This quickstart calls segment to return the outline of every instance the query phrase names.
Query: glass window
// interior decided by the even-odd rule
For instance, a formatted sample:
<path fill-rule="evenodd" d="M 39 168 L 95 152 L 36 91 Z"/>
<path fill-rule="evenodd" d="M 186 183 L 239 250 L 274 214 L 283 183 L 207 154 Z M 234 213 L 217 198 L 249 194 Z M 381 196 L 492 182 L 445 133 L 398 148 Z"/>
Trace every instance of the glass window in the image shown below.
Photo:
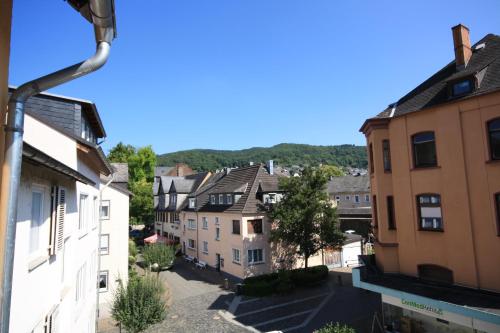
<path fill-rule="evenodd" d="M 240 234 L 240 221 L 238 220 L 232 220 L 232 233 L 235 234 Z"/>
<path fill-rule="evenodd" d="M 232 196 L 231 194 L 227 194 L 226 196 L 227 204 L 230 204 L 228 205 L 232 204 Z"/>
<path fill-rule="evenodd" d="M 203 253 L 208 254 L 208 243 L 207 241 L 203 241 Z"/>
<path fill-rule="evenodd" d="M 472 84 L 471 80 L 465 80 L 463 81 L 458 82 L 454 84 L 453 85 L 452 90 L 453 96 L 457 96 L 469 93 L 472 91 Z"/>
<path fill-rule="evenodd" d="M 196 201 L 195 200 L 197 199 L 193 198 L 189 198 L 189 208 L 195 208 L 195 203 Z"/>
<path fill-rule="evenodd" d="M 417 195 L 417 200 L 419 220 L 419 228 L 422 230 L 433 230 L 442 231 L 443 229 L 440 195 L 436 194 Z"/>
<path fill-rule="evenodd" d="M 496 193 L 498 194 L 495 194 L 495 203 L 496 209 L 497 227 L 497 235 L 500 236 L 500 193 Z"/>
<path fill-rule="evenodd" d="M 215 195 L 210 195 L 210 198 L 211 204 L 215 204 Z"/>
<path fill-rule="evenodd" d="M 384 171 L 391 171 L 391 162 L 390 149 L 390 145 L 389 140 L 383 140 L 382 144 L 383 148 L 383 157 Z"/>
<path fill-rule="evenodd" d="M 374 167 L 373 150 L 373 146 L 370 142 L 369 147 L 369 158 L 370 164 L 369 162 L 370 166 L 370 173 L 373 173 L 374 171 Z"/>
<path fill-rule="evenodd" d="M 388 229 L 392 230 L 396 229 L 395 219 L 395 215 L 394 204 L 393 196 L 387 196 L 387 205 L 388 225 Z"/>
<path fill-rule="evenodd" d="M 216 230 L 215 240 L 220 240 L 220 228 L 217 226 L 215 230 Z"/>
<path fill-rule="evenodd" d="M 238 263 L 240 263 L 240 250 L 238 249 L 232 249 L 232 258 L 233 262 Z"/>
<path fill-rule="evenodd" d="M 259 219 L 255 220 L 248 220 L 247 222 L 247 226 L 248 234 L 261 234 L 262 232 L 262 219 Z"/>
<path fill-rule="evenodd" d="M 102 202 L 101 200 L 100 217 L 102 220 L 106 220 L 110 219 L 110 201 L 108 200 L 103 200 Z"/>
<path fill-rule="evenodd" d="M 370 197 L 367 193 L 365 196 L 365 202 L 370 202 Z"/>
<path fill-rule="evenodd" d="M 340 196 L 336 196 L 335 199 L 337 202 L 338 203 L 339 203 L 341 199 Z"/>
<path fill-rule="evenodd" d="M 263 262 L 263 250 L 261 249 L 255 249 L 251 250 L 248 250 L 248 263 L 251 264 L 259 263 Z"/>
<path fill-rule="evenodd" d="M 202 217 L 202 228 L 204 229 L 208 229 L 208 221 L 207 217 Z"/>
<path fill-rule="evenodd" d="M 359 195 L 355 195 L 355 202 L 357 203 L 361 202 L 360 201 Z"/>
<path fill-rule="evenodd" d="M 81 232 L 85 232 L 87 228 L 87 221 L 89 213 L 88 211 L 89 207 L 88 202 L 88 195 L 84 194 L 80 194 L 80 198 L 79 217 L 79 221 L 78 228 Z"/>
<path fill-rule="evenodd" d="M 196 230 L 196 223 L 194 219 L 188 219 L 188 229 L 194 230 L 195 228 Z"/>
<path fill-rule="evenodd" d="M 218 197 L 218 203 L 220 204 L 224 204 L 223 197 L 224 197 L 223 194 L 219 194 Z"/>
<path fill-rule="evenodd" d="M 196 242 L 192 239 L 188 239 L 188 247 L 192 249 L 195 249 L 196 248 L 195 243 Z"/>
<path fill-rule="evenodd" d="M 108 291 L 108 284 L 109 272 L 107 271 L 101 271 L 99 275 L 99 290 L 100 292 L 104 292 Z"/>
<path fill-rule="evenodd" d="M 350 201 L 350 196 L 345 196 L 345 200 L 348 201 Z"/>
<path fill-rule="evenodd" d="M 493 160 L 500 160 L 500 117 L 489 122 L 488 123 L 488 131 L 490 150 L 490 158 Z"/>
<path fill-rule="evenodd" d="M 426 167 L 430 167 L 437 166 L 437 161 L 435 141 L 435 137 L 434 132 L 426 132 L 415 134 L 412 138 L 413 143 L 414 165 L 415 168 Z"/>
<path fill-rule="evenodd" d="M 32 192 L 31 222 L 30 225 L 30 243 L 29 245 L 30 253 L 34 253 L 40 250 L 40 231 L 43 224 L 43 191 L 35 188 Z"/>
<path fill-rule="evenodd" d="M 109 253 L 109 234 L 102 234 L 100 237 L 100 254 L 103 255 L 108 255 Z"/>

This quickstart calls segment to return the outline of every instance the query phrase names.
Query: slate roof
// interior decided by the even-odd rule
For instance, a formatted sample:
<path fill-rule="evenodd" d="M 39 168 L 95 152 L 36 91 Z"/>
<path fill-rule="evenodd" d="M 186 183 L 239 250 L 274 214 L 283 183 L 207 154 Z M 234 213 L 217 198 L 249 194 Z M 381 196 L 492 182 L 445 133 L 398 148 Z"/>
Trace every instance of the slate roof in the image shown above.
<path fill-rule="evenodd" d="M 337 193 L 347 193 L 366 192 L 370 192 L 370 183 L 368 175 L 360 175 L 358 176 L 349 175 L 345 176 L 339 177 L 334 177 L 328 184 L 328 193 L 332 194 Z"/>
<path fill-rule="evenodd" d="M 113 181 L 113 182 L 118 183 L 128 183 L 129 178 L 128 169 L 128 164 L 126 163 L 111 163 L 111 165 L 114 170 L 115 177 Z"/>
<path fill-rule="evenodd" d="M 472 46 L 473 53 L 465 69 L 461 70 L 457 70 L 454 60 L 447 65 L 400 99 L 396 102 L 393 117 L 401 116 L 413 112 L 419 111 L 437 105 L 453 101 L 460 100 L 487 93 L 500 89 L 500 36 L 492 34 L 488 34 L 478 42 Z M 481 82 L 478 88 L 471 93 L 457 98 L 450 98 L 447 89 L 448 82 L 475 74 Z M 374 118 L 387 118 L 391 116 L 392 104 L 386 109 L 379 114 Z M 476 45 L 485 44 L 484 48 L 476 49 Z"/>
<path fill-rule="evenodd" d="M 209 188 L 200 195 L 196 196 L 198 210 L 210 212 L 226 212 L 249 213 L 255 213 L 259 211 L 259 208 L 262 203 L 258 198 L 257 194 L 259 190 L 259 186 L 263 182 L 267 184 L 277 184 L 278 176 L 269 174 L 266 168 L 262 165 L 251 166 L 234 169 L 227 173 L 217 181 Z M 245 190 L 241 194 L 239 200 L 230 205 L 213 205 L 208 201 L 211 194 L 216 194 L 234 193 L 236 190 Z M 276 188 L 272 188 L 273 192 L 280 192 L 276 185 Z"/>
<path fill-rule="evenodd" d="M 168 174 L 174 167 L 167 167 L 163 166 L 161 167 L 155 167 L 154 172 L 154 176 L 157 177 L 164 176 Z"/>

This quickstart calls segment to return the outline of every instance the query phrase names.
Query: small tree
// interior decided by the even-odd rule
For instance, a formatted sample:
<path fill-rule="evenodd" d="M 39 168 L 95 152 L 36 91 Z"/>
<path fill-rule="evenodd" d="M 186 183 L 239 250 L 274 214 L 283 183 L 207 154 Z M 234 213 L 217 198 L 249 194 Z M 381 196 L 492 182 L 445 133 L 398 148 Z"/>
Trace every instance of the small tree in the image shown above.
<path fill-rule="evenodd" d="M 163 298 L 164 288 L 159 280 L 151 276 L 145 276 L 141 278 L 136 277 L 129 280 L 128 286 L 124 286 L 121 280 L 115 293 L 112 308 L 112 315 L 113 319 L 120 323 L 129 333 L 136 333 L 141 332 L 151 325 L 159 322 L 165 318 L 166 312 L 166 304 Z"/>
<path fill-rule="evenodd" d="M 143 257 L 144 261 L 148 266 L 157 263 L 159 267 L 159 269 L 169 267 L 171 266 L 175 258 L 175 250 L 173 246 L 169 246 L 159 243 L 151 244 L 145 246 L 143 250 Z"/>
<path fill-rule="evenodd" d="M 281 201 L 270 208 L 269 217 L 276 222 L 276 226 L 271 232 L 270 241 L 279 243 L 296 249 L 296 253 L 304 257 L 306 269 L 308 265 L 308 258 L 323 248 L 338 248 L 343 244 L 344 238 L 338 227 L 336 210 L 329 201 L 326 186 L 330 174 L 321 168 L 314 168 L 306 167 L 300 177 L 281 178 L 280 187 L 286 194 Z"/>
<path fill-rule="evenodd" d="M 352 328 L 346 325 L 341 325 L 337 322 L 336 324 L 330 323 L 323 327 L 319 329 L 314 331 L 313 333 L 356 333 L 356 331 Z"/>

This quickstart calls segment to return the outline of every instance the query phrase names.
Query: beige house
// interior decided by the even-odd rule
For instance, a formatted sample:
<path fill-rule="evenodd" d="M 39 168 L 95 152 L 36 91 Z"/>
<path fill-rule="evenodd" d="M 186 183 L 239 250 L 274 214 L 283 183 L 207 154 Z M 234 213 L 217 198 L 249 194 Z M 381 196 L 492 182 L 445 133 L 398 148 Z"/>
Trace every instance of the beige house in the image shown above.
<path fill-rule="evenodd" d="M 245 167 L 229 170 L 212 175 L 199 189 L 188 197 L 187 205 L 182 212 L 182 233 L 181 240 L 183 252 L 204 264 L 237 279 L 242 279 L 246 277 L 271 272 L 276 266 L 279 260 L 271 250 L 268 237 L 270 232 L 271 224 L 262 210 L 263 206 L 280 200 L 282 195 L 278 189 L 278 177 L 274 175 L 271 168 L 259 165 Z"/>

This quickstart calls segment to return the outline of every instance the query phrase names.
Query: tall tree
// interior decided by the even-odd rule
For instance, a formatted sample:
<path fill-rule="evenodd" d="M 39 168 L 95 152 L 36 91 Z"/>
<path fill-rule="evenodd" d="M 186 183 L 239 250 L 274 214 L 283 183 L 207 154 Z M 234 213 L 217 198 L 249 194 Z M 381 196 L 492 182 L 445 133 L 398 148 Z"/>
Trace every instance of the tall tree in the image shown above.
<path fill-rule="evenodd" d="M 281 178 L 280 187 L 286 194 L 281 201 L 270 208 L 269 217 L 275 221 L 275 227 L 271 232 L 270 241 L 294 248 L 297 254 L 303 257 L 305 261 L 305 267 L 308 267 L 308 259 L 322 249 L 329 248 L 337 248 L 342 246 L 344 237 L 339 228 L 336 210 L 329 201 L 326 186 L 331 174 L 321 168 L 314 168 L 306 167 L 300 177 Z"/>
<path fill-rule="evenodd" d="M 151 146 L 136 148 L 130 145 L 126 145 L 121 142 L 110 150 L 107 158 L 112 162 L 128 163 L 129 171 L 129 189 L 134 195 L 131 200 L 130 207 L 130 224 L 150 224 L 154 223 L 152 188 L 154 173 L 154 168 L 156 164 L 156 155 Z"/>

